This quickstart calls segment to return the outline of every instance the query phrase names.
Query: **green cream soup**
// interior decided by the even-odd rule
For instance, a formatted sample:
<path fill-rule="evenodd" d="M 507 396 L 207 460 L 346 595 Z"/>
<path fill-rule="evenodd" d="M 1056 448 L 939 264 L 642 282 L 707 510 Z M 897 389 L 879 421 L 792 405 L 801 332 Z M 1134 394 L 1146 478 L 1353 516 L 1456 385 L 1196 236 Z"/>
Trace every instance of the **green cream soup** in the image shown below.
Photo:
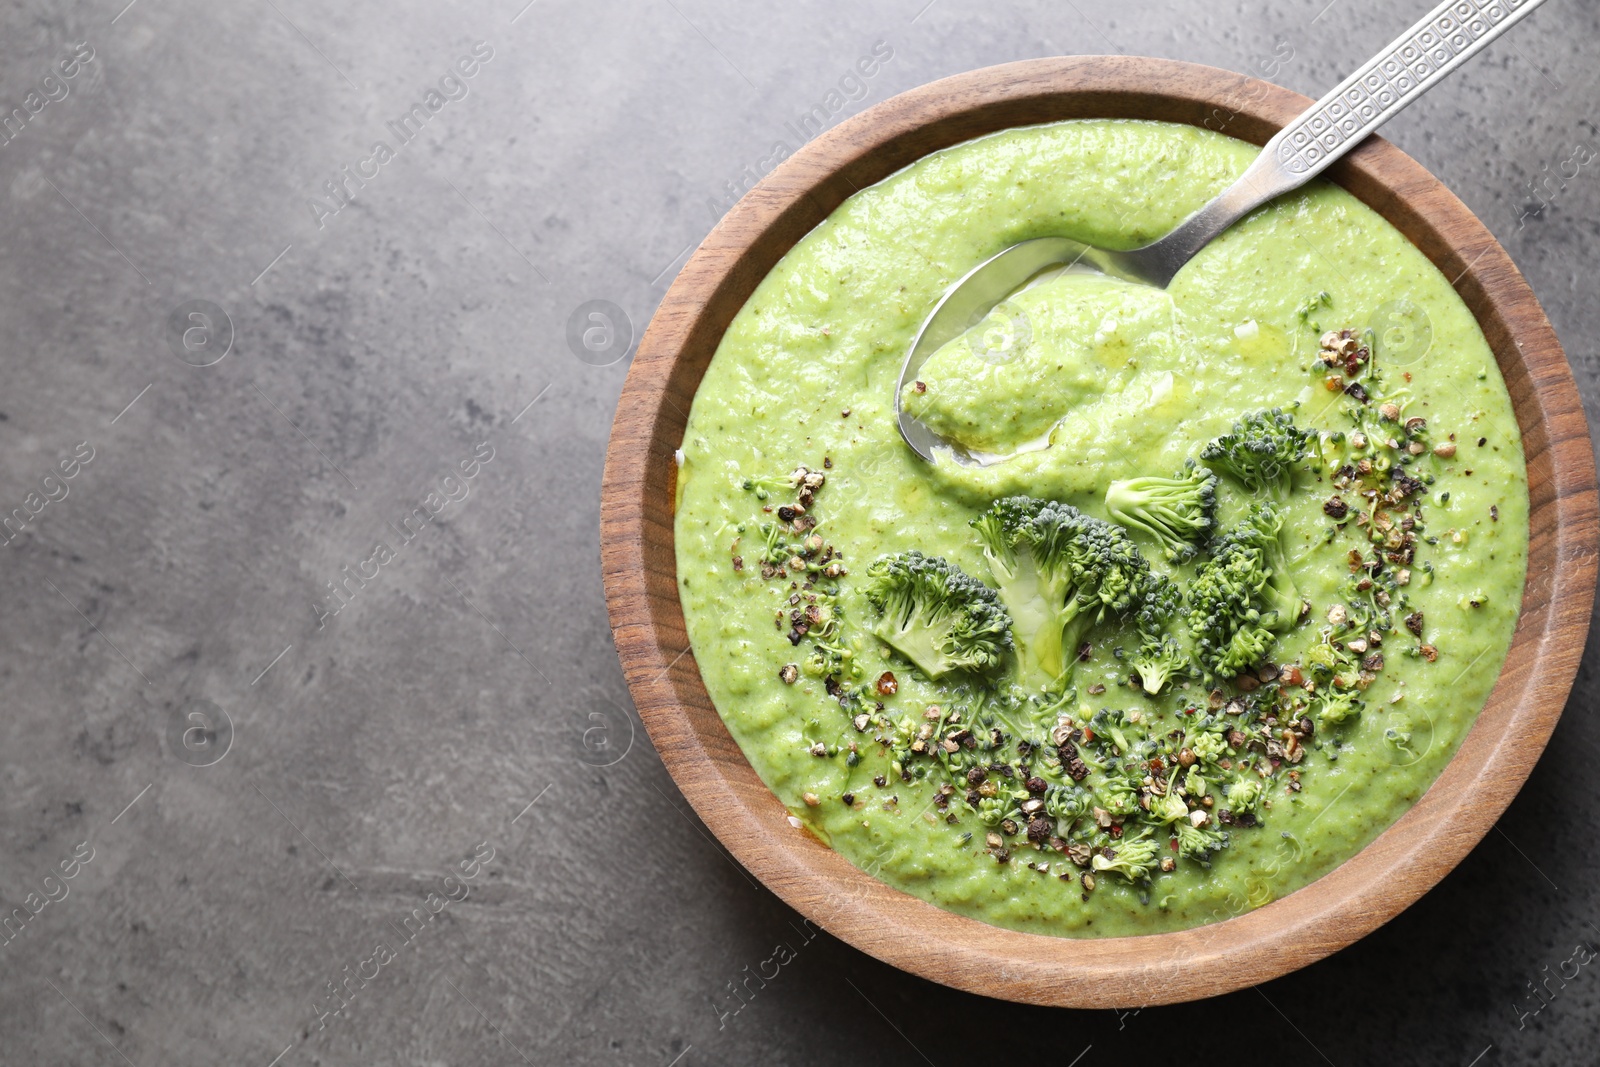
<path fill-rule="evenodd" d="M 1527 549 L 1526 474 L 1517 425 L 1492 352 L 1450 283 L 1392 227 L 1342 189 L 1318 182 L 1253 214 L 1203 250 L 1163 293 L 1092 275 L 1062 274 L 1018 293 L 928 361 L 904 397 L 909 411 L 970 450 L 1012 457 L 983 467 L 920 460 L 899 438 L 893 396 L 901 361 L 920 323 L 950 282 L 1012 242 L 1060 234 L 1108 247 L 1135 247 L 1161 236 L 1244 171 L 1256 147 L 1189 126 L 1127 121 L 1077 121 L 1004 132 L 934 154 L 852 197 L 787 253 L 731 323 L 696 395 L 680 455 L 675 539 L 681 599 L 697 664 L 719 712 L 759 775 L 805 827 L 876 878 L 949 910 L 1013 929 L 1065 936 L 1116 936 L 1189 928 L 1251 910 L 1307 884 L 1355 854 L 1419 798 L 1453 755 L 1495 682 L 1518 615 Z M 1280 579 L 1295 594 L 1249 667 L 1227 677 L 1201 669 L 1185 608 L 1164 624 L 1192 661 L 1152 696 L 1134 667 L 1143 640 L 1136 620 L 1109 609 L 1095 615 L 1065 677 L 1044 677 L 1008 647 L 995 667 L 928 675 L 879 637 L 872 564 L 886 554 L 920 551 L 994 587 L 998 582 L 972 523 L 998 499 L 1025 494 L 1108 521 L 1107 489 L 1120 480 L 1195 474 L 1192 462 L 1214 468 L 1215 535 L 1179 552 L 1121 516 L 1149 570 L 1189 596 L 1217 546 L 1265 503 L 1281 523 Z M 1201 458 L 1243 418 L 1279 408 L 1304 437 L 1280 496 Z"/>

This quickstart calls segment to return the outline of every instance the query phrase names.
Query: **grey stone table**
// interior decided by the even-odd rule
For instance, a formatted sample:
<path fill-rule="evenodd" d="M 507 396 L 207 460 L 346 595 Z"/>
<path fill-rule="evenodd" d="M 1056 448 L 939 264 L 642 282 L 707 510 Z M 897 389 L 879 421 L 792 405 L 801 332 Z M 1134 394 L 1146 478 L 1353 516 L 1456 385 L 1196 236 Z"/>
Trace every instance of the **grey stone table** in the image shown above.
<path fill-rule="evenodd" d="M 1498 829 L 1433 894 L 1363 943 L 1292 977 L 1204 1004 L 1118 1015 L 1025 1009 L 941 989 L 883 966 L 802 923 L 722 853 L 675 790 L 633 715 L 609 639 L 597 567 L 597 501 L 602 455 L 631 344 L 695 243 L 779 152 L 861 108 L 936 77 L 1021 57 L 1114 52 L 1196 59 L 1317 93 L 1428 6 L 1348 0 L 1231 4 L 938 0 L 761 6 L 723 0 L 358 2 L 111 0 L 65 5 L 23 0 L 0 14 L 0 240 L 0 483 L 4 722 L 0 766 L 0 1063 L 25 1065 L 956 1064 L 999 1050 L 1038 1063 L 1186 1062 L 1479 1065 L 1594 1062 L 1600 983 L 1589 954 L 1600 937 L 1592 654 L 1549 753 Z M 1600 11 L 1581 0 L 1557 0 L 1385 131 L 1463 196 L 1517 259 L 1564 339 L 1590 406 L 1600 402 L 1597 218 Z M 568 342 L 597 299 L 616 305 L 613 335 Z M 874 47 L 891 54 L 869 78 L 853 73 Z"/>

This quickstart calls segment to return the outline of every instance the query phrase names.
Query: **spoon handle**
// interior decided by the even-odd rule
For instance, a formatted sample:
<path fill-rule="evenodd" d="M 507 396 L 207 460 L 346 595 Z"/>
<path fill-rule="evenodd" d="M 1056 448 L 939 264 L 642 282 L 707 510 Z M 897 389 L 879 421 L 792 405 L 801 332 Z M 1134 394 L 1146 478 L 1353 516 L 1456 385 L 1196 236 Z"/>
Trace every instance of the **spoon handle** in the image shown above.
<path fill-rule="evenodd" d="M 1406 105 L 1415 100 L 1544 2 L 1540 0 L 1446 0 L 1274 136 L 1262 150 L 1296 186 L 1325 169 Z"/>
<path fill-rule="evenodd" d="M 1168 278 L 1208 242 L 1258 205 L 1304 184 L 1358 145 L 1365 137 L 1542 4 L 1545 0 L 1445 0 L 1275 135 L 1241 177 L 1163 239 L 1148 247 Z"/>

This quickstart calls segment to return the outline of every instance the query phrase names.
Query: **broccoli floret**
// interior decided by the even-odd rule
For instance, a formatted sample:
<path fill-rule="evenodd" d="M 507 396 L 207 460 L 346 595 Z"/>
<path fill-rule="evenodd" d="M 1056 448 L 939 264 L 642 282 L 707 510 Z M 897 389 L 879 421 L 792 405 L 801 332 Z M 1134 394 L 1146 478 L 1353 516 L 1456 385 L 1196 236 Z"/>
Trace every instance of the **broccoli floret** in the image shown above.
<path fill-rule="evenodd" d="M 1226 791 L 1227 801 L 1232 811 L 1239 812 L 1253 808 L 1264 792 L 1264 784 L 1257 778 L 1241 778 L 1229 785 Z"/>
<path fill-rule="evenodd" d="M 1143 477 L 1111 482 L 1104 501 L 1112 518 L 1124 525 L 1147 533 L 1161 543 L 1168 559 L 1181 563 L 1193 557 L 1199 544 L 1214 528 L 1216 476 L 1207 468 L 1196 466 L 1191 459 L 1181 474 L 1172 478 Z"/>
<path fill-rule="evenodd" d="M 1220 678 L 1231 678 L 1259 662 L 1275 641 L 1275 634 L 1265 626 L 1258 605 L 1270 575 L 1264 570 L 1261 551 L 1241 542 L 1225 540 L 1218 545 L 1211 559 L 1201 565 L 1187 591 L 1189 629 L 1196 639 L 1195 662 L 1208 685 Z"/>
<path fill-rule="evenodd" d="M 1192 664 L 1190 654 L 1171 632 L 1171 622 L 1179 613 L 1183 605 L 1182 593 L 1176 584 L 1164 576 L 1152 574 L 1142 603 L 1136 615 L 1136 623 L 1141 635 L 1141 645 L 1130 661 L 1133 668 L 1139 675 L 1142 686 L 1149 695 L 1157 695 L 1174 676 L 1186 673 Z"/>
<path fill-rule="evenodd" d="M 1265 661 L 1276 641 L 1276 634 L 1269 628 L 1249 624 L 1242 626 L 1233 633 L 1226 645 L 1222 646 L 1212 664 L 1217 677 L 1232 678 Z"/>
<path fill-rule="evenodd" d="M 1306 669 L 1318 678 L 1328 678 L 1349 658 L 1350 654 L 1334 644 L 1332 627 L 1324 627 L 1320 641 L 1305 652 L 1303 658 Z"/>
<path fill-rule="evenodd" d="M 1142 811 L 1139 803 L 1140 791 L 1140 781 L 1117 774 L 1108 776 L 1100 785 L 1095 797 L 1107 812 L 1113 816 L 1126 817 L 1134 815 Z"/>
<path fill-rule="evenodd" d="M 1176 823 L 1176 833 L 1178 844 L 1178 851 L 1181 856 L 1198 861 L 1203 860 L 1212 852 L 1226 846 L 1227 838 L 1223 832 L 1194 824 L 1186 819 Z"/>
<path fill-rule="evenodd" d="M 1087 516 L 1068 505 L 1013 496 L 995 502 L 985 514 L 973 521 L 1003 601 L 1017 627 L 1023 675 L 1053 685 L 1066 679 L 1088 628 L 1110 616 L 1125 616 L 1140 606 L 1151 584 L 1149 565 L 1128 535 L 1120 526 Z"/>
<path fill-rule="evenodd" d="M 1143 644 L 1131 661 L 1133 669 L 1138 673 L 1142 686 L 1146 693 L 1152 696 L 1159 694 L 1172 677 L 1186 671 L 1190 665 L 1190 657 L 1177 640 L 1170 635 L 1156 641 Z"/>
<path fill-rule="evenodd" d="M 1232 431 L 1217 438 L 1203 448 L 1199 458 L 1210 466 L 1232 477 L 1252 493 L 1265 494 L 1280 502 L 1286 500 L 1292 490 L 1295 471 L 1311 453 L 1310 447 L 1315 435 L 1297 427 L 1288 413 L 1276 408 L 1249 415 L 1234 423 Z"/>
<path fill-rule="evenodd" d="M 1015 799 L 1009 796 L 1003 795 L 995 797 L 988 797 L 980 799 L 977 810 L 978 817 L 986 826 L 998 826 L 1004 819 L 1016 817 L 1019 812 Z"/>
<path fill-rule="evenodd" d="M 986 672 L 998 666 L 1012 647 L 1009 616 L 993 590 L 944 560 L 913 551 L 879 557 L 867 569 L 866 597 L 882 613 L 873 631 L 934 680 L 953 670 Z"/>
<path fill-rule="evenodd" d="M 1288 560 L 1282 545 L 1283 518 L 1278 510 L 1267 504 L 1257 503 L 1252 506 L 1246 518 L 1226 536 L 1232 540 L 1255 548 L 1261 552 L 1263 568 L 1269 577 L 1260 593 L 1262 615 L 1268 628 L 1281 633 L 1291 628 L 1301 613 L 1302 602 L 1289 570 Z"/>
<path fill-rule="evenodd" d="M 1149 813 L 1152 818 L 1168 824 L 1187 820 L 1190 811 L 1184 800 L 1173 792 L 1151 799 Z"/>
<path fill-rule="evenodd" d="M 1207 730 L 1202 730 L 1196 734 L 1189 743 L 1190 748 L 1199 761 L 1203 763 L 1214 763 L 1220 760 L 1226 752 L 1227 748 L 1226 740 L 1220 734 Z"/>
<path fill-rule="evenodd" d="M 1242 524 L 1213 541 L 1211 558 L 1202 564 L 1188 590 L 1188 624 L 1197 641 L 1196 658 L 1206 682 L 1231 677 L 1263 661 L 1279 634 L 1293 626 L 1301 612 L 1301 599 L 1289 573 L 1281 543 L 1282 517 L 1271 505 L 1255 504 Z"/>
<path fill-rule="evenodd" d="M 1080 787 L 1070 788 L 1059 786 L 1050 786 L 1045 798 L 1046 803 L 1045 810 L 1051 817 L 1069 823 L 1087 814 L 1091 805 L 1092 794 Z"/>
<path fill-rule="evenodd" d="M 1355 717 L 1363 708 L 1363 702 L 1358 699 L 1358 691 L 1353 689 L 1340 689 L 1329 686 L 1321 690 L 1316 706 L 1317 722 L 1319 726 L 1337 726 Z"/>
<path fill-rule="evenodd" d="M 1171 578 L 1152 571 L 1147 576 L 1143 593 L 1135 617 L 1135 623 L 1141 633 L 1149 638 L 1161 635 L 1169 630 L 1171 620 L 1180 613 L 1184 605 L 1184 596 L 1180 587 Z"/>
<path fill-rule="evenodd" d="M 1094 870 L 1100 872 L 1115 872 L 1131 883 L 1147 877 L 1154 866 L 1159 852 L 1159 844 L 1147 833 L 1131 839 L 1124 839 L 1113 851 L 1113 856 L 1108 858 L 1101 852 L 1096 852 L 1091 861 Z"/>

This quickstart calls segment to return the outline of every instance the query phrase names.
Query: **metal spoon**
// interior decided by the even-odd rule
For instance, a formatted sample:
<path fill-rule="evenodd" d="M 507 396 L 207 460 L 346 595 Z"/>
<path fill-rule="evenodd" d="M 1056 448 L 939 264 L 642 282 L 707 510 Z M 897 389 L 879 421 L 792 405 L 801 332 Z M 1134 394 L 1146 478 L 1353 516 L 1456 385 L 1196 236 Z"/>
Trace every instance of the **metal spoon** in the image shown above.
<path fill-rule="evenodd" d="M 1303 185 L 1356 146 L 1367 135 L 1539 6 L 1545 0 L 1446 0 L 1274 136 L 1240 178 L 1160 240 L 1130 251 L 1103 250 L 1063 236 L 1040 238 L 1015 244 L 973 268 L 947 290 L 923 323 L 907 355 L 895 391 L 895 409 L 901 434 L 913 450 L 930 463 L 940 448 L 964 465 L 983 465 L 1010 457 L 973 454 L 943 438 L 901 409 L 903 391 L 932 353 L 977 324 L 994 306 L 1046 270 L 1069 265 L 1164 289 L 1181 268 L 1214 238 L 1261 204 Z"/>

